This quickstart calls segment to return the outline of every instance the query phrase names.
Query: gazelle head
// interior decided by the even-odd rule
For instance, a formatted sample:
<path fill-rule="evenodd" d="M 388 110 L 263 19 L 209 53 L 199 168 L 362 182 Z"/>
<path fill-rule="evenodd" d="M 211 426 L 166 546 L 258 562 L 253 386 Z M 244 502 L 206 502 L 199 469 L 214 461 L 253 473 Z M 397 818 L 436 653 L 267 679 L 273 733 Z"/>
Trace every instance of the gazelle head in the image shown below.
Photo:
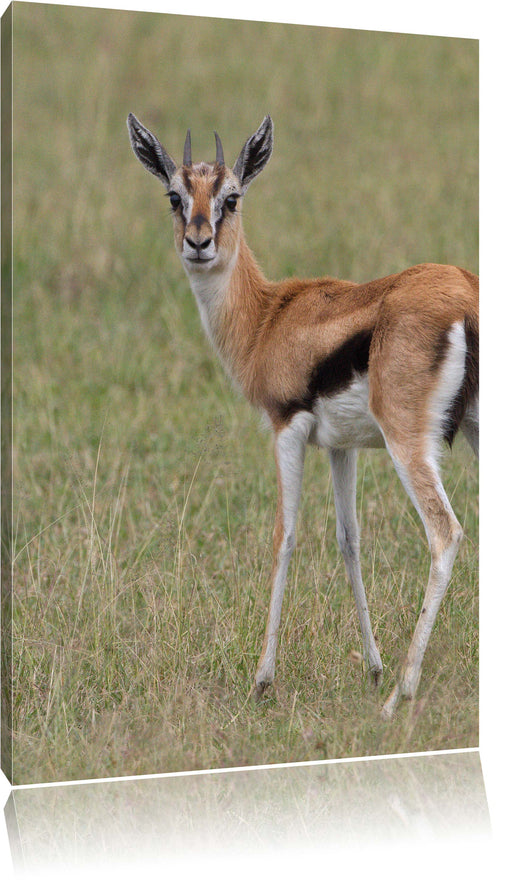
<path fill-rule="evenodd" d="M 257 131 L 248 138 L 232 169 L 226 167 L 221 140 L 215 132 L 216 158 L 214 163 L 192 163 L 190 129 L 187 133 L 182 165 L 178 165 L 168 154 L 158 139 L 137 120 L 133 114 L 129 114 L 127 122 L 132 148 L 143 165 L 163 183 L 170 201 L 173 216 L 175 245 L 188 274 L 203 273 L 212 269 L 224 270 L 237 255 L 241 229 L 240 208 L 243 197 L 250 183 L 264 167 L 271 156 L 273 141 L 273 122 L 267 115 Z"/>

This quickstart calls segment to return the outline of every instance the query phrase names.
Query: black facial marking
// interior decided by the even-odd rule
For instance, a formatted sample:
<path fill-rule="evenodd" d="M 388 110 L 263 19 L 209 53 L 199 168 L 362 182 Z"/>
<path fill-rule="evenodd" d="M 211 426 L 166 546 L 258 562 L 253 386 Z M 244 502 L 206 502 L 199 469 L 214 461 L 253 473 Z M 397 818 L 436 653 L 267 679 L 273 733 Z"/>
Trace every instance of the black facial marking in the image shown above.
<path fill-rule="evenodd" d="M 191 219 L 190 224 L 196 226 L 197 230 L 199 230 L 203 224 L 208 223 L 208 221 L 205 217 L 205 216 L 200 213 L 198 213 Z"/>
<path fill-rule="evenodd" d="M 236 213 L 236 206 L 234 210 L 230 210 L 226 204 L 226 201 L 224 201 L 221 207 L 220 211 L 220 215 L 216 225 L 215 242 L 217 244 L 220 231 L 226 216 L 231 216 Z"/>
<path fill-rule="evenodd" d="M 173 200 L 169 191 L 166 195 L 170 200 L 172 216 L 179 217 L 185 225 L 185 219 L 183 209 L 183 203 L 181 199 L 177 193 L 178 200 Z"/>
<path fill-rule="evenodd" d="M 218 243 L 220 231 L 224 220 L 224 213 L 223 211 L 220 217 L 217 222 L 215 230 L 215 235 L 214 239 L 216 247 L 218 247 Z"/>
<path fill-rule="evenodd" d="M 190 188 L 190 169 L 186 167 L 182 167 L 182 175 L 185 187 L 188 191 Z"/>

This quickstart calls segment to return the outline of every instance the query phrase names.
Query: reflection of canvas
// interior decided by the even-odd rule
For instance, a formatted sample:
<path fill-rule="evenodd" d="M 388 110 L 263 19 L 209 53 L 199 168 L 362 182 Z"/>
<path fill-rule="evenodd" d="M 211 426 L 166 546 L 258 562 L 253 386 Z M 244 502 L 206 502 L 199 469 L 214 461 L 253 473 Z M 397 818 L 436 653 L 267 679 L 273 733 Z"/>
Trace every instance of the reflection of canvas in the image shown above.
<path fill-rule="evenodd" d="M 467 844 L 486 843 L 489 836 L 489 820 L 479 759 L 477 751 L 452 754 L 266 769 L 76 785 L 52 788 L 50 801 L 47 788 L 19 790 L 11 796 L 7 809 L 15 870 L 39 873 L 92 869 L 111 872 L 129 864 L 131 873 L 137 868 L 164 867 L 167 873 L 184 869 L 188 876 L 207 863 L 210 874 L 214 862 L 225 871 L 231 861 L 249 863 L 254 880 L 255 863 L 279 860 L 294 863 L 330 861 L 346 867 L 348 849 L 364 850 L 366 868 L 372 857 L 381 861 L 383 849 L 421 849 L 427 854 L 441 843 L 457 850 L 459 869 L 468 858 Z"/>
<path fill-rule="evenodd" d="M 14 5 L 13 82 L 13 176 L 14 482 L 12 536 L 15 602 L 12 625 L 13 672 L 13 777 L 17 783 L 237 766 L 473 746 L 477 743 L 477 477 L 466 446 L 457 442 L 443 469 L 447 492 L 466 535 L 425 659 L 420 696 L 389 725 L 379 719 L 380 702 L 360 677 L 360 637 L 351 593 L 335 548 L 335 521 L 325 461 L 313 452 L 306 462 L 299 542 L 284 601 L 278 684 L 267 702 L 254 706 L 248 695 L 263 635 L 270 556 L 274 474 L 270 442 L 257 417 L 232 390 L 204 339 L 195 305 L 172 247 L 169 211 L 149 177 L 138 173 L 126 137 L 125 118 L 133 110 L 171 146 L 191 127 L 197 156 L 212 160 L 213 130 L 220 132 L 227 164 L 233 165 L 243 140 L 268 112 L 277 127 L 275 156 L 244 205 L 244 230 L 269 277 L 330 275 L 364 281 L 428 260 L 477 270 L 477 45 L 475 41 L 71 8 Z M 363 576 L 384 668 L 384 687 L 392 687 L 420 606 L 430 560 L 417 521 L 384 452 L 361 456 L 358 484 Z"/>

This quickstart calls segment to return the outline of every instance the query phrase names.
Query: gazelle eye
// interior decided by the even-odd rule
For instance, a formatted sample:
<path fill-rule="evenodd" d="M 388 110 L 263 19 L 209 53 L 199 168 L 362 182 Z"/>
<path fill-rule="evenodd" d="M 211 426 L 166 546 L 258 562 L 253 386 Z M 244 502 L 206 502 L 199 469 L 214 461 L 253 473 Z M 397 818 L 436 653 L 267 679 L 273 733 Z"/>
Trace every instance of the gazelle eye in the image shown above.
<path fill-rule="evenodd" d="M 231 195 L 226 198 L 225 203 L 226 207 L 232 212 L 236 211 L 238 196 L 234 195 Z"/>
<path fill-rule="evenodd" d="M 173 191 L 168 194 L 170 199 L 171 206 L 175 210 L 180 206 L 181 202 L 181 198 L 178 193 L 177 193 Z"/>

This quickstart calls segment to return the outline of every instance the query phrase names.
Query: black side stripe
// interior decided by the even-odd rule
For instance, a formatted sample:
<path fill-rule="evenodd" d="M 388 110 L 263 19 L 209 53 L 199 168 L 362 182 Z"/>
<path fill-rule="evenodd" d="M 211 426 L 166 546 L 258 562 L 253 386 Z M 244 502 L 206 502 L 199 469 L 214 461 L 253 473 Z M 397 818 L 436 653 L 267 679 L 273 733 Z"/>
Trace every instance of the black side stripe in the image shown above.
<path fill-rule="evenodd" d="M 352 381 L 356 373 L 365 373 L 368 369 L 369 353 L 372 337 L 372 331 L 366 330 L 357 333 L 346 341 L 326 358 L 317 364 L 311 373 L 306 393 L 303 397 L 282 403 L 276 403 L 276 409 L 281 419 L 287 421 L 296 413 L 302 410 L 311 412 L 318 397 L 338 394 L 348 387 Z"/>

